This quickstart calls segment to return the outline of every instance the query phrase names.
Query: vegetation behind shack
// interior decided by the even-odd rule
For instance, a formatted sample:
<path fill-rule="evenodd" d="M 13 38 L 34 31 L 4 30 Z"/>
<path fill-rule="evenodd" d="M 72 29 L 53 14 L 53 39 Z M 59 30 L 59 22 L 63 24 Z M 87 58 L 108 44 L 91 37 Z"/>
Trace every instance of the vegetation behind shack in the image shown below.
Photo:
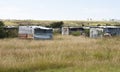
<path fill-rule="evenodd" d="M 13 26 L 8 27 L 10 26 L 5 26 L 3 22 L 1 20 L 0 23 L 0 38 L 11 38 L 19 36 L 18 35 L 18 28 Z"/>

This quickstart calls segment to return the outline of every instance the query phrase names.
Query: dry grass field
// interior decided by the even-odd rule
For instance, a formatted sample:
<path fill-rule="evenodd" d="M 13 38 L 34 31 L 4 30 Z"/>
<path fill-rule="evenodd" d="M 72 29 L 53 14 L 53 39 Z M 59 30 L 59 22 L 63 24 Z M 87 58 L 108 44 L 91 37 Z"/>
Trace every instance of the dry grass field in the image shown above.
<path fill-rule="evenodd" d="M 82 25 L 87 26 L 91 26 L 104 25 L 102 26 L 107 25 L 115 25 L 120 26 L 120 22 L 118 21 L 119 22 L 115 21 L 89 21 L 85 20 L 87 21 L 77 20 L 63 20 L 64 24 L 64 26 L 74 26 L 72 27 L 76 26 L 79 27 L 77 26 L 82 26 Z M 55 22 L 60 22 L 60 20 L 3 20 L 4 24 L 7 26 L 13 26 L 11 25 L 17 26 L 21 24 L 24 25 L 34 25 L 47 26 Z"/>
<path fill-rule="evenodd" d="M 1 39 L 0 42 L 0 72 L 120 72 L 120 37 L 112 38 L 93 39 L 88 38 L 80 36 L 81 37 L 67 36 L 63 36 L 57 35 L 59 36 L 55 36 L 53 40 L 24 40 L 16 38 L 8 39 Z"/>

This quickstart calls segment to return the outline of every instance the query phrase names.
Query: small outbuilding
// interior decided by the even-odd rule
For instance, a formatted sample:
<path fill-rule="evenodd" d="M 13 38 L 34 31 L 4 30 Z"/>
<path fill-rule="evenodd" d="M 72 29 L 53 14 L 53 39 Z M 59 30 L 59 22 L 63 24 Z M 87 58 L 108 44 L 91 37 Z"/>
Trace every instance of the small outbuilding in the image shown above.
<path fill-rule="evenodd" d="M 99 26 L 95 27 L 90 27 L 90 38 L 97 38 L 105 36 L 120 36 L 120 27 L 118 26 Z"/>
<path fill-rule="evenodd" d="M 39 26 L 19 26 L 19 29 L 18 34 L 19 38 L 30 39 L 52 39 L 53 35 L 53 30 L 54 29 L 45 27 Z"/>
<path fill-rule="evenodd" d="M 69 27 L 62 27 L 62 35 L 69 35 Z"/>
<path fill-rule="evenodd" d="M 92 38 L 98 38 L 99 36 L 99 38 L 103 36 L 103 28 L 95 27 L 91 27 L 90 30 L 90 35 L 89 33 L 91 39 Z"/>

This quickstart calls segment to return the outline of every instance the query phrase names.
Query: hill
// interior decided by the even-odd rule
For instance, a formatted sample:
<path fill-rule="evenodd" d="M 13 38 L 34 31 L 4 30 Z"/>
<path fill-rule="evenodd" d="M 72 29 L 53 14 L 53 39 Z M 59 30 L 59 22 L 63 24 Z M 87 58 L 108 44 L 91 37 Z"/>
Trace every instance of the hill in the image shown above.
<path fill-rule="evenodd" d="M 120 22 L 118 21 L 83 21 L 79 20 L 75 21 L 76 20 L 64 20 L 63 23 L 64 21 L 64 26 L 91 26 L 104 25 L 120 25 Z M 18 26 L 19 25 L 36 25 L 47 26 L 51 24 L 52 23 L 56 22 L 60 22 L 61 21 L 53 20 L 2 20 L 6 26 L 14 25 Z"/>

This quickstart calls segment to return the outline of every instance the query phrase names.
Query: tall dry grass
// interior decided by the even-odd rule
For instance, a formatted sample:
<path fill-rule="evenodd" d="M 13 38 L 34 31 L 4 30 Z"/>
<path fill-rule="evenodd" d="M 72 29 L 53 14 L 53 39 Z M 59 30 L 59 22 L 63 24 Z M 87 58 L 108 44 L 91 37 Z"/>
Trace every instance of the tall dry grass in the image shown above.
<path fill-rule="evenodd" d="M 55 71 L 62 72 L 62 68 L 63 70 L 63 72 L 85 72 L 118 72 L 120 71 L 119 66 L 120 68 L 120 39 L 119 37 L 113 38 L 92 39 L 84 37 L 64 36 L 57 35 L 59 36 L 55 36 L 53 40 L 24 40 L 15 38 L 13 39 L 1 39 L 0 42 L 0 72 L 39 72 L 43 71 L 50 72 L 51 69 L 53 69 L 53 71 L 51 72 L 54 72 L 54 68 L 59 70 L 55 70 Z M 64 69 L 68 69 L 66 70 L 64 71 Z"/>

